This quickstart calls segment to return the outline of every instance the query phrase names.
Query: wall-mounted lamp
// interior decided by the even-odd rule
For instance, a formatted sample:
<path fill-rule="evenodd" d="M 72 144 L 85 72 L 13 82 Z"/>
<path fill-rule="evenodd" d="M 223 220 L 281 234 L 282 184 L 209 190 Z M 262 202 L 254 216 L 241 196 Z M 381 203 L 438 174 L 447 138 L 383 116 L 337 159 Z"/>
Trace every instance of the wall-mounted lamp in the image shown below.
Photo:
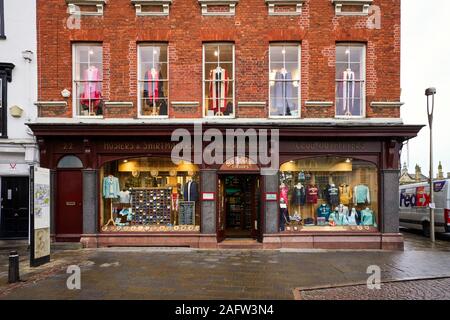
<path fill-rule="evenodd" d="M 27 50 L 22 52 L 22 56 L 24 59 L 25 60 L 30 63 L 33 59 L 33 55 L 34 55 L 33 51 L 29 50 Z"/>

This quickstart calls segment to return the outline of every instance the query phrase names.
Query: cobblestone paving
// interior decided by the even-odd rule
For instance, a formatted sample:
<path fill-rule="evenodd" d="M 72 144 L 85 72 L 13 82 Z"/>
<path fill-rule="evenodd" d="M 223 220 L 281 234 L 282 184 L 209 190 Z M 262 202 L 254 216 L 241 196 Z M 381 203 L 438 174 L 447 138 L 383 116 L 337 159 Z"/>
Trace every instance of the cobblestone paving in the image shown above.
<path fill-rule="evenodd" d="M 366 285 L 353 286 L 307 291 L 301 291 L 299 299 L 304 300 L 450 300 L 450 278 L 426 280 L 405 281 L 386 283 L 381 284 L 380 289 L 368 289 Z"/>

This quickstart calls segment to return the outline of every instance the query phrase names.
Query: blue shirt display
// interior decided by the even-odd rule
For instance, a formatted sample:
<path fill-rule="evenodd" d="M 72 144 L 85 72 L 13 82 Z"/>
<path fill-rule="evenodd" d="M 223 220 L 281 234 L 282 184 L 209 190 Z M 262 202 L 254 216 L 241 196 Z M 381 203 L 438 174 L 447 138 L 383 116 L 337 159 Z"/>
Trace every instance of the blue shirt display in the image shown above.
<path fill-rule="evenodd" d="M 120 193 L 119 182 L 118 178 L 115 177 L 111 175 L 103 178 L 103 197 L 106 198 L 118 198 Z"/>
<path fill-rule="evenodd" d="M 367 208 L 361 211 L 361 225 L 366 226 L 377 226 L 374 213 L 371 209 Z"/>

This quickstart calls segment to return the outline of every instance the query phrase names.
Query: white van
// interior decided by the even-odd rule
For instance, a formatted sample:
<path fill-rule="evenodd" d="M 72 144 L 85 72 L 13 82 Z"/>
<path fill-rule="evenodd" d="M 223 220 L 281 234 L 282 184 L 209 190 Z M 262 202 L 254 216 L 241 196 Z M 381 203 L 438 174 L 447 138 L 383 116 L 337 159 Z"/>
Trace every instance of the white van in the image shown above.
<path fill-rule="evenodd" d="M 430 236 L 430 212 L 429 205 L 430 199 L 429 194 L 430 192 L 429 183 L 425 182 L 405 185 L 401 185 L 399 193 L 400 201 L 400 207 L 399 214 L 401 227 L 412 229 L 422 230 L 425 236 Z M 435 223 L 435 232 L 440 233 L 450 232 L 450 178 L 443 180 L 438 180 L 434 181 Z"/>

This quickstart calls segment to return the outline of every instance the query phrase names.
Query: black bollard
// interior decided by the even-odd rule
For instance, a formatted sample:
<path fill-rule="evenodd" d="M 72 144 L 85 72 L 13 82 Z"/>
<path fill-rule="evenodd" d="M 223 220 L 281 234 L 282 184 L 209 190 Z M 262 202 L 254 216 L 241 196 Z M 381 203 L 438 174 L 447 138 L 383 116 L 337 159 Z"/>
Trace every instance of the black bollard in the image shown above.
<path fill-rule="evenodd" d="M 9 257 L 9 274 L 8 283 L 13 283 L 18 282 L 20 281 L 19 266 L 19 256 L 17 252 L 18 251 L 11 251 Z"/>

